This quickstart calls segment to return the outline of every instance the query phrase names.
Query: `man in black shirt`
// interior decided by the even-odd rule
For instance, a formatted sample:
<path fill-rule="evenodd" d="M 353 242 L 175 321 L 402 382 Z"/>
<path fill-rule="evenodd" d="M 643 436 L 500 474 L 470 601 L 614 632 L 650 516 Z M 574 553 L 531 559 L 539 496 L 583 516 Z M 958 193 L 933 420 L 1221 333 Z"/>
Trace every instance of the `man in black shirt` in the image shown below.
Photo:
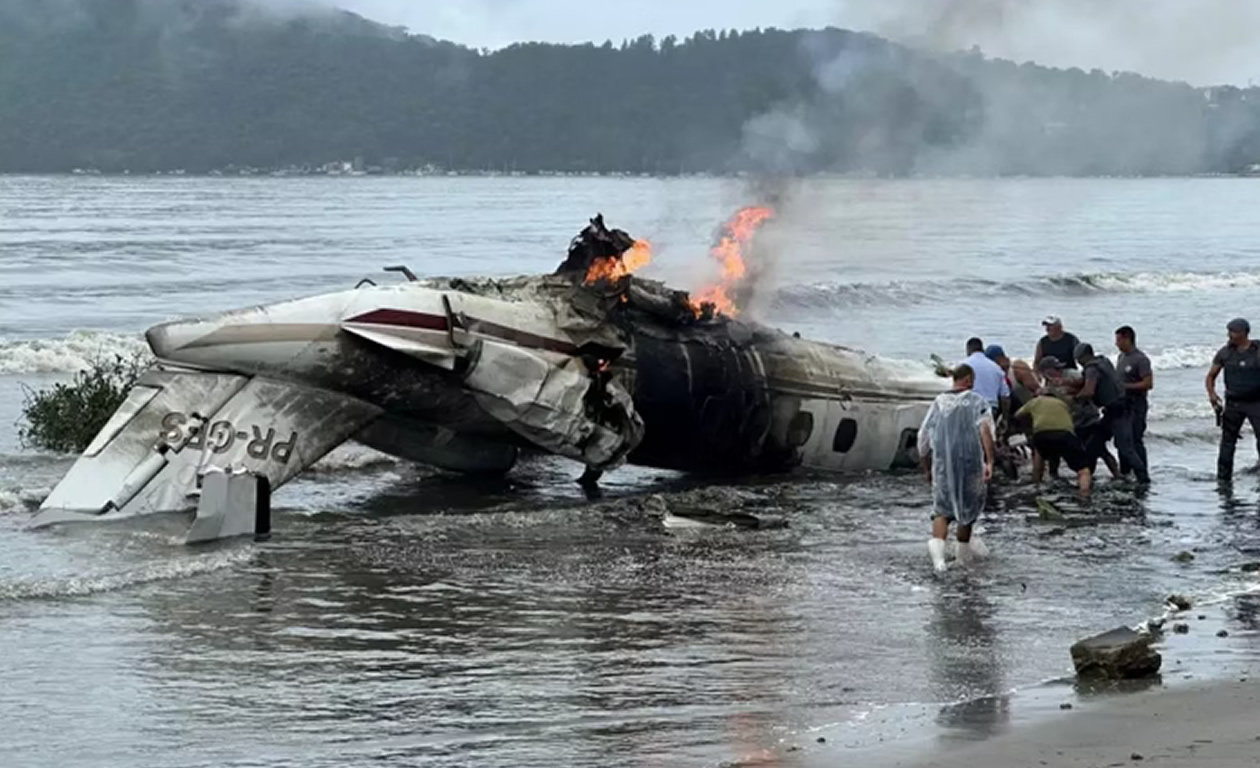
<path fill-rule="evenodd" d="M 1102 423 L 1091 439 L 1093 443 L 1090 455 L 1096 459 L 1102 452 L 1109 437 L 1114 438 L 1120 461 L 1132 469 L 1138 482 L 1144 485 L 1149 484 L 1150 480 L 1146 464 L 1138 453 L 1134 443 L 1131 419 L 1127 409 L 1122 384 L 1114 367 L 1109 360 L 1095 354 L 1091 344 L 1077 344 L 1074 355 L 1083 368 L 1085 383 L 1078 397 L 1082 399 L 1092 399 L 1102 411 Z"/>
<path fill-rule="evenodd" d="M 1136 335 L 1133 328 L 1126 325 L 1115 330 L 1115 343 L 1119 353 L 1116 364 L 1125 394 L 1126 406 L 1130 417 L 1135 448 L 1149 470 L 1149 464 L 1144 443 L 1149 405 L 1148 394 L 1153 387 L 1153 372 L 1149 357 L 1136 347 Z M 1125 475 L 1131 468 L 1122 459 L 1120 467 Z"/>
<path fill-rule="evenodd" d="M 1046 335 L 1039 340 L 1036 347 L 1033 366 L 1037 368 L 1044 357 L 1055 357 L 1062 363 L 1066 369 L 1073 370 L 1077 368 L 1074 355 L 1075 348 L 1080 343 L 1078 338 L 1073 334 L 1064 331 L 1061 318 L 1055 315 L 1049 315 L 1041 322 L 1046 331 Z"/>
<path fill-rule="evenodd" d="M 1260 345 L 1249 339 L 1249 324 L 1245 319 L 1237 318 L 1227 324 L 1229 343 L 1217 352 L 1206 378 L 1206 385 L 1212 407 L 1217 411 L 1222 433 L 1219 449 L 1217 476 L 1220 481 L 1231 481 L 1236 444 L 1244 421 L 1249 421 L 1257 438 L 1258 451 L 1260 451 Z M 1216 378 L 1223 369 L 1225 374 L 1225 402 L 1223 407 L 1215 389 Z"/>

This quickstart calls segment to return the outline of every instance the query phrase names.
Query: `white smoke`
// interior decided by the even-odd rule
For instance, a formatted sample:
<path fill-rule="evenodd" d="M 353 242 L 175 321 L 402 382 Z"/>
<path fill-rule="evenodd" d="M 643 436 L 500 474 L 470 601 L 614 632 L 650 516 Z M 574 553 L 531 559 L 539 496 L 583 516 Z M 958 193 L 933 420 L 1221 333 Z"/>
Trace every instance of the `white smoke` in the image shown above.
<path fill-rule="evenodd" d="M 1163 79 L 1184 80 L 1198 85 L 1243 84 L 1260 70 L 1254 47 L 1256 23 L 1260 21 L 1260 4 L 1244 0 L 962 0 L 884 0 L 874 3 L 858 0 L 837 0 L 834 11 L 836 23 L 863 29 L 919 47 L 948 52 L 979 46 L 987 55 L 1019 61 L 1032 61 L 1051 66 L 1133 72 Z"/>

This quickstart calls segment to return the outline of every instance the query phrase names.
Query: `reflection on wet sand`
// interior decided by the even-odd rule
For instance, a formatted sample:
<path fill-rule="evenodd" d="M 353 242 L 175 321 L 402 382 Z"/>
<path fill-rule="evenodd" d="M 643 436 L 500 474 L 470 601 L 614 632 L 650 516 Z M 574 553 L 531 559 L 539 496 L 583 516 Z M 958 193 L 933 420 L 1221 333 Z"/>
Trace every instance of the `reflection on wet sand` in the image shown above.
<path fill-rule="evenodd" d="M 936 587 L 932 601 L 932 614 L 927 626 L 927 650 L 932 688 L 941 692 L 942 700 L 957 701 L 942 708 L 935 720 L 949 738 L 982 739 L 1000 732 L 1010 720 L 1010 697 L 1004 694 L 1005 678 L 998 635 L 994 627 L 995 608 L 985 595 L 982 574 L 959 569 Z"/>

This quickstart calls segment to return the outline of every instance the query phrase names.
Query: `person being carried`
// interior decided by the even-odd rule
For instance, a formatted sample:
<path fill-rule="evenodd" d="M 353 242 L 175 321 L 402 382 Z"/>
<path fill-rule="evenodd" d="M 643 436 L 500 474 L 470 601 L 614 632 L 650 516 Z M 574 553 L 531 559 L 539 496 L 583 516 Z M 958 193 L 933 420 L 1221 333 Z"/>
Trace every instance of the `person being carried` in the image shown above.
<path fill-rule="evenodd" d="M 1217 413 L 1222 432 L 1218 454 L 1217 479 L 1221 482 L 1231 482 L 1236 447 L 1244 421 L 1249 421 L 1256 436 L 1258 453 L 1260 450 L 1260 345 L 1249 339 L 1249 322 L 1242 318 L 1236 318 L 1227 323 L 1228 344 L 1216 353 L 1205 381 L 1210 401 Z M 1223 369 L 1225 374 L 1225 401 L 1223 407 L 1215 389 L 1216 378 Z"/>
<path fill-rule="evenodd" d="M 1041 391 L 1046 394 L 1051 394 L 1067 403 L 1072 416 L 1075 435 L 1085 448 L 1090 462 L 1091 477 L 1095 470 L 1096 461 L 1088 455 L 1091 449 L 1096 450 L 1113 477 L 1120 477 L 1118 461 L 1107 448 L 1105 433 L 1097 441 L 1093 434 L 1103 426 L 1101 412 L 1092 400 L 1079 397 L 1085 381 L 1080 371 L 1065 369 L 1064 363 L 1053 356 L 1046 356 L 1039 362 L 1039 369 L 1045 381 Z M 1060 459 L 1051 459 L 1048 463 L 1050 477 L 1057 477 Z"/>
<path fill-rule="evenodd" d="M 1084 495 L 1091 491 L 1092 473 L 1084 447 L 1075 432 L 1072 414 L 1066 402 L 1058 397 L 1043 392 L 1022 406 L 1015 416 L 1016 422 L 1027 422 L 1031 425 L 1034 453 L 1033 479 L 1035 484 L 1040 484 L 1046 461 L 1057 462 L 1062 459 L 1077 474 L 1080 492 Z"/>
<path fill-rule="evenodd" d="M 994 425 L 990 406 L 984 398 L 974 391 L 975 373 L 966 363 L 953 370 L 953 390 L 936 396 L 918 432 L 917 445 L 925 474 L 933 488 L 932 537 L 928 546 L 934 568 L 939 572 L 946 570 L 946 541 L 951 521 L 957 523 L 957 561 L 961 563 L 987 555 L 987 549 L 971 531 L 986 501 L 988 481 L 992 478 L 995 454 Z"/>
<path fill-rule="evenodd" d="M 1021 405 L 1028 402 L 1041 392 L 1041 383 L 1033 369 L 1028 362 L 1022 359 L 1017 359 L 1012 362 L 1009 376 L 1013 379 L 1012 394 L 1013 405 L 1016 401 Z"/>
<path fill-rule="evenodd" d="M 1094 465 L 1092 460 L 1101 456 L 1107 440 L 1113 438 L 1121 461 L 1131 468 L 1138 482 L 1144 485 L 1149 484 L 1150 480 L 1146 465 L 1138 453 L 1134 444 L 1131 420 L 1127 410 L 1121 382 L 1115 368 L 1108 359 L 1095 354 L 1091 345 L 1083 343 L 1076 346 L 1075 355 L 1083 370 L 1085 382 L 1078 397 L 1082 399 L 1092 399 L 1102 412 L 1102 422 L 1091 436 L 1091 445 L 1087 445 L 1091 459 L 1091 469 Z"/>
<path fill-rule="evenodd" d="M 1041 321 L 1046 333 L 1038 342 L 1036 347 L 1033 365 L 1038 368 L 1042 359 L 1046 357 L 1053 356 L 1063 363 L 1066 369 L 1073 370 L 1077 368 L 1074 358 L 1074 351 L 1080 340 L 1074 335 L 1065 331 L 1060 317 L 1056 315 L 1049 315 Z"/>
<path fill-rule="evenodd" d="M 1017 382 L 1013 377 L 1012 362 L 1001 345 L 991 344 L 984 349 L 984 354 L 986 358 L 998 365 L 1003 374 L 1010 400 L 1009 407 L 1012 412 L 1018 409 L 1027 400 L 1022 400 L 1017 397 L 1015 389 Z"/>

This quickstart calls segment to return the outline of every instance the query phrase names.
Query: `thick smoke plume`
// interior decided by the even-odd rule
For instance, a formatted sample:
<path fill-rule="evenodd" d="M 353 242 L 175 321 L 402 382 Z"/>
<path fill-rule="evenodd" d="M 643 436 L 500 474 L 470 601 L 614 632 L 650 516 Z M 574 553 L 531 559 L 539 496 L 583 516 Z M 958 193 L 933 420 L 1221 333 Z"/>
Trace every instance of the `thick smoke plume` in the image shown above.
<path fill-rule="evenodd" d="M 1246 0 L 1024 0 L 881 0 L 878 4 L 841 0 L 836 6 L 837 19 L 914 46 L 941 51 L 951 51 L 978 46 L 993 56 L 1061 67 L 1129 71 L 1167 80 L 1184 80 L 1196 85 L 1245 84 L 1258 63 L 1254 55 L 1255 30 L 1260 18 L 1260 5 Z"/>
<path fill-rule="evenodd" d="M 737 164 L 749 172 L 748 204 L 777 204 L 780 216 L 764 233 L 774 246 L 759 248 L 754 272 L 768 284 L 795 252 L 792 223 L 837 213 L 817 210 L 817 197 L 803 192 L 802 175 L 820 170 L 855 176 L 950 176 L 1183 174 L 1259 161 L 1255 113 L 1234 92 L 1158 83 L 1112 69 L 1136 70 L 1145 75 L 1188 78 L 1199 84 L 1244 78 L 1260 13 L 1260 3 L 1213 0 L 1191 3 L 1163 0 L 886 0 L 876 3 L 848 0 L 836 3 L 836 22 L 901 43 L 890 48 L 861 35 L 832 30 L 804 36 L 800 54 L 809 63 L 813 89 L 805 96 L 781 103 L 745 123 Z M 1066 69 L 1020 65 L 1028 59 Z"/>

